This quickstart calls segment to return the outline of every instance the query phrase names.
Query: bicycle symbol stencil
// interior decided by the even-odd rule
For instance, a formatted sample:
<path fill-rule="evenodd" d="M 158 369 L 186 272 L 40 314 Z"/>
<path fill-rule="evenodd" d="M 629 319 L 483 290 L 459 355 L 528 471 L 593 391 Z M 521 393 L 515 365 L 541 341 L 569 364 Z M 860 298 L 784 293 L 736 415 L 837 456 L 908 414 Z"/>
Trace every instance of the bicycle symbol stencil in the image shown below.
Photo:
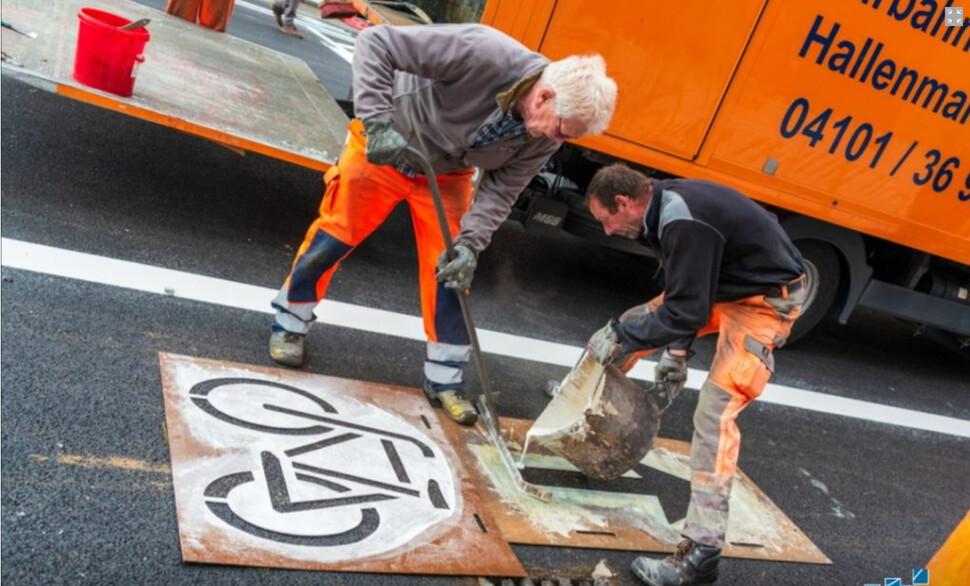
<path fill-rule="evenodd" d="M 325 393 L 261 378 L 228 376 L 198 380 L 185 385 L 188 400 L 180 405 L 181 416 L 190 423 L 194 438 L 226 455 L 202 460 L 182 470 L 194 492 L 192 518 L 205 517 L 211 525 L 222 525 L 223 531 L 253 543 L 253 539 L 275 547 L 296 545 L 306 559 L 330 561 L 381 554 L 433 536 L 435 525 L 461 512 L 462 498 L 452 468 L 438 446 L 423 431 L 389 410 L 332 392 Z"/>

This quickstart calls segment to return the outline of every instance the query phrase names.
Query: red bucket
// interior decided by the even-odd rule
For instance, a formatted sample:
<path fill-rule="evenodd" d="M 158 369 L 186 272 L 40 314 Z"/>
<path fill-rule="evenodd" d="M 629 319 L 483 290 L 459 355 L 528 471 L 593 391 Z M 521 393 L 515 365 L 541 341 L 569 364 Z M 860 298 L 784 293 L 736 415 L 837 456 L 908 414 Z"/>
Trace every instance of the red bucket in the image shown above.
<path fill-rule="evenodd" d="M 81 8 L 78 14 L 80 22 L 73 77 L 82 84 L 122 96 L 132 95 L 138 65 L 144 61 L 143 50 L 150 37 L 149 32 L 144 27 L 129 31 L 119 29 L 132 21 L 104 11 L 91 8 Z"/>

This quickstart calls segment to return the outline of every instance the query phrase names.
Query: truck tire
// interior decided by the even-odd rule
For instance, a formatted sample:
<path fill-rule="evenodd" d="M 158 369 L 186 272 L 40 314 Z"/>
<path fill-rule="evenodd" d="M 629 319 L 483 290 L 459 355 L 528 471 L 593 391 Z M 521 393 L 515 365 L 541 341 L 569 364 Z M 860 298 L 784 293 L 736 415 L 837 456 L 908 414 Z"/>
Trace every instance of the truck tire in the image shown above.
<path fill-rule="evenodd" d="M 800 317 L 796 320 L 788 339 L 789 343 L 795 342 L 814 328 L 829 310 L 839 289 L 841 277 L 841 265 L 835 248 L 829 244 L 818 240 L 799 240 L 794 243 L 803 256 L 807 278 L 808 293 Z"/>

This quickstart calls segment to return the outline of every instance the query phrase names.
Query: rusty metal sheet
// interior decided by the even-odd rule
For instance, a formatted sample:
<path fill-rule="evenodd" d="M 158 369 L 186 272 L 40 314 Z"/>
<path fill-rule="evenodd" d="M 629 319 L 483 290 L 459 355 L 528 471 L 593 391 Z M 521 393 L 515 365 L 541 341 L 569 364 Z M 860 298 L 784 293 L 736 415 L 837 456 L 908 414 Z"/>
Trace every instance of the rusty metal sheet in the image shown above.
<path fill-rule="evenodd" d="M 445 426 L 445 431 L 470 471 L 486 505 L 510 543 L 655 552 L 672 552 L 679 541 L 683 520 L 667 520 L 660 496 L 586 490 L 542 485 L 553 494 L 552 502 L 544 503 L 515 490 L 482 426 L 473 427 Z M 727 557 L 826 564 L 832 563 L 811 541 L 746 475 L 739 471 L 731 497 L 731 514 L 724 553 Z M 641 463 L 652 473 L 673 475 L 684 480 L 684 490 L 689 490 L 689 443 L 660 438 Z M 528 468 L 579 472 L 574 466 L 540 446 L 531 446 L 524 462 Z M 532 422 L 518 419 L 501 419 L 502 432 L 514 457 L 520 457 L 523 442 Z M 646 469 L 639 467 L 623 476 L 636 479 Z"/>
<path fill-rule="evenodd" d="M 320 170 L 331 167 L 342 147 L 348 118 L 303 61 L 126 0 L 4 0 L 3 20 L 38 35 L 33 39 L 6 29 L 2 29 L 3 72 L 40 88 L 220 142 L 228 146 L 262 154 Z M 149 18 L 150 39 L 144 51 L 145 62 L 138 67 L 133 96 L 125 98 L 84 86 L 71 78 L 78 32 L 78 10 L 87 5 L 130 19 Z"/>
<path fill-rule="evenodd" d="M 458 575 L 525 576 L 525 572 L 483 504 L 472 480 L 442 431 L 442 425 L 420 390 L 271 368 L 258 367 L 160 353 L 160 360 L 181 548 L 184 561 L 209 563 L 342 571 Z"/>

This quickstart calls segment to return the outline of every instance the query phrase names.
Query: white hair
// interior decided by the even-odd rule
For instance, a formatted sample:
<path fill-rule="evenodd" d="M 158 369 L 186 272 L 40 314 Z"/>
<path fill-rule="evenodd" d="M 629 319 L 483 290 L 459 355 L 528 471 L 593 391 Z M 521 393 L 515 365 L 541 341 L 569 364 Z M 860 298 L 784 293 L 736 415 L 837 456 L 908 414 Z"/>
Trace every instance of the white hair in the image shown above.
<path fill-rule="evenodd" d="M 556 114 L 563 118 L 579 118 L 587 125 L 587 134 L 601 134 L 607 127 L 614 112 L 617 90 L 616 83 L 606 75 L 606 64 L 601 55 L 573 56 L 548 64 L 540 79 L 555 91 L 555 102 Z"/>

